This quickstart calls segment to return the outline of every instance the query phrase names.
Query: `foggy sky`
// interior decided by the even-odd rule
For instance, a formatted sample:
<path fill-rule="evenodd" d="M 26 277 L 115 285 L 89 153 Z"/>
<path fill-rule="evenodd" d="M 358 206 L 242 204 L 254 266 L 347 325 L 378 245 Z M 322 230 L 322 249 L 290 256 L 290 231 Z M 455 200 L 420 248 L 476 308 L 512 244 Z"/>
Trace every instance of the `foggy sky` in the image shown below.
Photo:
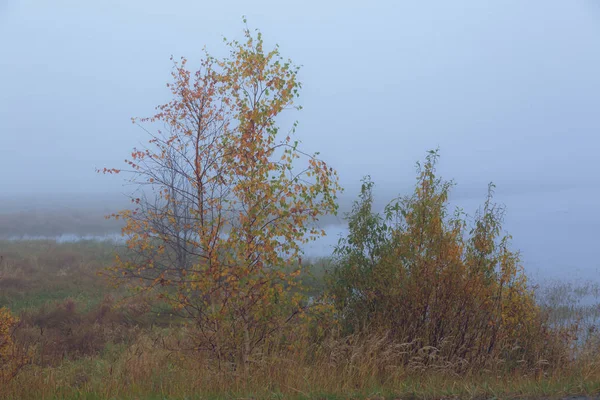
<path fill-rule="evenodd" d="M 144 133 L 129 121 L 132 116 L 149 116 L 156 105 L 169 101 L 170 56 L 187 56 L 194 67 L 204 45 L 216 56 L 225 52 L 221 37 L 239 38 L 243 32 L 242 15 L 247 15 L 250 28 L 260 28 L 268 45 L 279 44 L 282 55 L 303 66 L 300 76 L 304 86 L 300 97 L 303 111 L 284 117 L 285 122 L 299 119 L 298 137 L 307 151 L 317 151 L 339 171 L 343 186 L 356 187 L 361 177 L 369 173 L 380 187 L 399 187 L 414 182 L 414 164 L 431 148 L 441 147 L 441 172 L 465 188 L 477 188 L 480 198 L 488 181 L 495 181 L 501 190 L 532 191 L 600 184 L 598 158 L 600 115 L 600 7 L 595 0 L 523 0 L 355 1 L 309 0 L 292 2 L 276 1 L 157 1 L 153 0 L 65 1 L 0 0 L 0 194 L 123 192 L 121 179 L 95 174 L 95 168 L 122 166 L 132 147 L 144 140 Z"/>

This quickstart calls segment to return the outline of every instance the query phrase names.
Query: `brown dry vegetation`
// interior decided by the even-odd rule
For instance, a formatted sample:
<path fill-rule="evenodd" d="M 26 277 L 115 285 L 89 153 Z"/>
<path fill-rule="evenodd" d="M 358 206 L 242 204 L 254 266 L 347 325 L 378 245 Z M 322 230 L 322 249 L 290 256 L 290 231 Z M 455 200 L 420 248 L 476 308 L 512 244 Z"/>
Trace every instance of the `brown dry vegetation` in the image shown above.
<path fill-rule="evenodd" d="M 89 302 L 78 291 L 94 293 L 101 281 L 84 279 L 90 271 L 95 272 L 110 262 L 107 258 L 102 264 L 102 255 L 114 250 L 111 244 L 59 244 L 47 242 L 3 242 L 1 246 L 4 257 L 2 276 L 21 276 L 17 288 L 5 284 L 2 288 L 18 294 L 24 284 L 31 290 L 4 304 L 18 310 L 21 321 L 11 333 L 17 349 L 28 348 L 29 360 L 14 379 L 4 381 L 0 394 L 4 398 L 236 398 L 253 396 L 257 398 L 380 398 L 393 396 L 427 398 L 458 396 L 462 398 L 532 396 L 560 396 L 570 394 L 596 394 L 600 389 L 597 336 L 590 337 L 578 347 L 578 357 L 556 365 L 510 371 L 505 369 L 462 371 L 462 365 L 451 365 L 430 348 L 421 348 L 393 342 L 386 334 L 355 333 L 344 335 L 333 328 L 321 339 L 310 344 L 308 335 L 296 338 L 301 346 L 290 348 L 265 349 L 246 367 L 223 367 L 201 353 L 190 352 L 192 331 L 151 311 L 146 302 L 137 298 L 117 305 L 113 299 L 123 296 L 109 287 L 103 287 L 97 301 Z M 540 292 L 541 300 L 555 325 L 566 326 L 576 321 L 578 315 L 587 318 L 589 327 L 579 327 L 582 334 L 588 332 L 598 317 L 589 306 L 577 306 L 577 296 L 584 294 L 575 287 L 555 285 Z M 46 300 L 45 284 L 57 291 L 57 297 Z M 29 266 L 29 275 L 20 275 L 14 265 Z M 74 259 L 87 261 L 71 264 L 68 274 L 58 273 Z M 574 296 L 568 304 L 564 303 L 565 293 Z M 412 349 L 410 360 L 406 362 L 407 351 Z"/>

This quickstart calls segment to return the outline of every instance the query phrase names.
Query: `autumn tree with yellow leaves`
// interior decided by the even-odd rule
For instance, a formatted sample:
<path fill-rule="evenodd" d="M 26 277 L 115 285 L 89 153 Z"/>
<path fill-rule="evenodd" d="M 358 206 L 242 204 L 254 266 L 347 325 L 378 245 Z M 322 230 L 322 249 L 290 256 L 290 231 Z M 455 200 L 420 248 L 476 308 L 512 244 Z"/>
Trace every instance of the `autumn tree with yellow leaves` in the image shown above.
<path fill-rule="evenodd" d="M 281 57 L 278 48 L 266 52 L 261 34 L 245 28 L 243 41 L 224 41 L 231 51 L 228 57 L 219 59 L 205 53 L 200 69 L 194 72 L 188 69 L 186 58 L 174 63 L 173 80 L 168 86 L 174 96 L 169 103 L 159 106 L 154 116 L 138 120 L 150 137 L 146 146 L 131 153 L 128 170 L 104 169 L 105 173 L 130 173 L 130 178 L 140 189 L 131 197 L 135 207 L 112 216 L 126 221 L 122 233 L 127 239 L 128 255 L 119 257 L 108 275 L 117 283 L 130 286 L 135 290 L 153 293 L 173 307 L 178 314 L 193 321 L 197 347 L 225 360 L 246 362 L 257 347 L 264 344 L 304 310 L 304 302 L 295 287 L 301 268 L 301 245 L 326 234 L 316 226 L 320 216 L 337 211 L 336 194 L 340 189 L 336 172 L 317 156 L 301 152 L 293 136 L 296 124 L 286 134 L 278 127 L 277 118 L 285 109 L 299 109 L 294 104 L 301 86 L 297 79 L 298 67 Z"/>

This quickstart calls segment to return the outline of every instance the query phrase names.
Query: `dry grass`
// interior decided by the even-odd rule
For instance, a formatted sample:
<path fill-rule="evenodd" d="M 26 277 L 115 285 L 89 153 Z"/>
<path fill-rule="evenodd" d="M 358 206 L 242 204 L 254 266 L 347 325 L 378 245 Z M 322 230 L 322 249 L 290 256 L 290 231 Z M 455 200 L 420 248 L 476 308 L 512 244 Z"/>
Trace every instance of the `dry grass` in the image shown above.
<path fill-rule="evenodd" d="M 393 365 L 394 349 L 384 348 L 383 341 L 373 338 L 349 349 L 344 343 L 333 344 L 310 361 L 300 359 L 296 353 L 267 355 L 244 368 L 223 369 L 198 354 L 188 356 L 168 349 L 176 344 L 171 331 L 141 335 L 130 346 L 115 346 L 106 350 L 102 357 L 88 357 L 63 362 L 60 367 L 31 366 L 2 390 L 10 398 L 252 398 L 484 398 L 511 398 L 525 396 L 540 396 L 593 395 L 600 392 L 600 373 L 579 366 L 568 372 L 554 371 L 543 374 L 506 374 L 474 373 L 464 376 L 455 376 L 451 367 L 420 371 Z"/>
<path fill-rule="evenodd" d="M 139 298 L 115 303 L 123 295 L 100 283 L 95 273 L 109 263 L 113 245 L 96 243 L 60 244 L 45 242 L 5 242 L 0 245 L 4 261 L 0 271 L 3 275 L 0 283 L 5 304 L 16 309 L 21 321 L 13 335 L 16 345 L 30 352 L 31 360 L 14 379 L 0 386 L 0 398 L 17 399 L 41 399 L 74 398 L 84 399 L 197 398 L 340 398 L 478 398 L 557 397 L 572 395 L 600 395 L 600 336 L 576 316 L 585 314 L 591 322 L 590 303 L 577 306 L 576 301 L 571 302 L 569 312 L 551 299 L 565 298 L 564 293 L 580 293 L 579 287 L 553 287 L 562 294 L 558 297 L 550 290 L 538 290 L 539 301 L 557 327 L 571 327 L 573 321 L 579 321 L 579 338 L 568 350 L 570 356 L 559 365 L 547 365 L 542 362 L 535 368 L 507 368 L 500 358 L 487 369 L 470 368 L 466 361 L 447 360 L 443 346 L 422 346 L 418 340 L 403 344 L 386 332 L 343 335 L 334 326 L 317 333 L 300 330 L 283 345 L 265 344 L 246 365 L 220 364 L 205 353 L 192 351 L 192 328 L 182 326 L 178 320 L 152 312 L 151 304 Z M 86 298 L 85 292 L 97 297 L 92 301 Z M 48 295 L 54 290 L 62 295 Z M 322 259 L 320 267 L 325 268 L 326 262 Z M 317 269 L 315 276 L 323 275 Z"/>

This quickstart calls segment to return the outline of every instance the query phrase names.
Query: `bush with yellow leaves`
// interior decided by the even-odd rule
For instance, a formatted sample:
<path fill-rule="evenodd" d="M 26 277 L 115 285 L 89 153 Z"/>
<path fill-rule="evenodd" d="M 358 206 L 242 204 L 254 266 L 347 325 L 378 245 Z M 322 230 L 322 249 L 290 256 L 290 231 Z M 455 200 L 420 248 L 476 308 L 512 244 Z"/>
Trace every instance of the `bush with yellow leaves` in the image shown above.
<path fill-rule="evenodd" d="M 18 321 L 7 308 L 0 308 L 0 382 L 5 382 L 13 378 L 27 361 L 26 355 L 19 352 L 13 341 L 12 335 L 13 331 L 17 325 Z"/>
<path fill-rule="evenodd" d="M 506 368 L 523 367 L 537 369 L 559 364 L 566 355 L 560 338 L 550 330 L 530 288 L 520 263 L 518 252 L 510 250 L 510 236 L 502 234 L 503 209 L 492 202 L 493 185 L 490 185 L 484 206 L 471 219 L 459 209 L 453 213 L 447 212 L 449 191 L 453 184 L 437 177 L 435 171 L 438 154 L 434 151 L 429 154 L 425 164 L 418 166 L 417 184 L 413 195 L 399 198 L 388 205 L 383 216 L 372 211 L 373 198 L 372 191 L 373 183 L 367 178 L 363 184 L 360 198 L 348 216 L 349 234 L 337 248 L 335 266 L 329 284 L 329 294 L 334 298 L 338 315 L 347 334 L 386 334 L 391 342 L 405 345 L 396 362 L 420 368 L 428 368 L 435 359 L 435 368 L 445 364 L 453 370 L 494 369 L 501 365 Z M 423 349 L 428 349 L 426 358 L 422 356 Z"/>

